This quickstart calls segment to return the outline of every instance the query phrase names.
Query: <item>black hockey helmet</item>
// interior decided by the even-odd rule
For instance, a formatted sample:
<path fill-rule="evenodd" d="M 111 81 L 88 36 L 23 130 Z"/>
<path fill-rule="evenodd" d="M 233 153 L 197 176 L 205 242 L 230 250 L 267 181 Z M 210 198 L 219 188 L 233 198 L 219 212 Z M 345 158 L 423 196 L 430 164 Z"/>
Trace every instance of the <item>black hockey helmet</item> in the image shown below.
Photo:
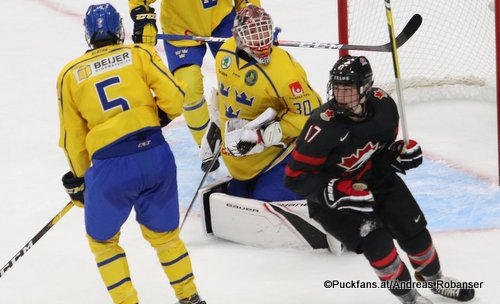
<path fill-rule="evenodd" d="M 327 100 L 332 102 L 337 114 L 349 116 L 361 116 L 353 112 L 354 108 L 360 104 L 364 107 L 361 115 L 364 115 L 365 109 L 364 105 L 366 94 L 369 91 L 373 84 L 373 73 L 369 62 L 365 56 L 357 56 L 345 55 L 336 62 L 330 72 L 330 78 L 327 87 Z M 347 106 L 344 104 L 339 104 L 336 100 L 334 92 L 334 87 L 341 85 L 356 85 L 359 96 L 359 102 L 352 106 Z"/>

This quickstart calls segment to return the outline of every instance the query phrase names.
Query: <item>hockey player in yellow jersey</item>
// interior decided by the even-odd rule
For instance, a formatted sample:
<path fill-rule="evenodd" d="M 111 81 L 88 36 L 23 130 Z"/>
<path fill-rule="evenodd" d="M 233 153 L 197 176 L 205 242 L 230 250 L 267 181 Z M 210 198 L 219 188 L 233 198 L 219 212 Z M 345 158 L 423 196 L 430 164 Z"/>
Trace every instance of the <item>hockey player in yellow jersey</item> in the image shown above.
<path fill-rule="evenodd" d="M 89 6 L 84 21 L 87 41 L 91 49 L 65 66 L 59 75 L 57 84 L 60 119 L 60 145 L 65 151 L 71 170 L 63 176 L 62 182 L 75 205 L 84 206 L 85 226 L 89 243 L 103 281 L 114 303 L 129 304 L 139 303 L 138 294 L 132 283 L 126 256 L 123 248 L 119 246 L 120 230 L 133 208 L 144 237 L 156 251 L 160 262 L 180 303 L 185 304 L 205 304 L 198 295 L 190 260 L 186 247 L 179 237 L 179 213 L 175 159 L 161 132 L 158 107 L 166 114 L 165 119 L 173 119 L 181 114 L 185 86 L 174 79 L 152 46 L 141 44 L 123 45 L 124 33 L 120 15 L 110 3 Z"/>
<path fill-rule="evenodd" d="M 300 132 L 312 111 L 321 105 L 321 98 L 310 86 L 303 68 L 285 50 L 273 45 L 273 23 L 271 17 L 260 7 L 249 5 L 237 12 L 233 30 L 233 36 L 222 45 L 216 57 L 216 68 L 218 84 L 218 100 L 222 138 L 222 157 L 233 179 L 229 184 L 228 193 L 236 196 L 253 198 L 266 201 L 275 201 L 299 198 L 283 186 L 284 169 L 291 145 Z"/>
<path fill-rule="evenodd" d="M 168 34 L 226 37 L 231 37 L 231 29 L 235 15 L 235 10 L 243 8 L 248 2 L 260 6 L 260 0 L 162 0 L 160 17 L 162 32 Z M 203 76 L 201 70 L 203 59 L 207 49 L 206 44 L 190 40 L 184 41 L 163 41 L 170 71 L 179 79 L 187 83 L 186 94 L 183 109 L 186 122 L 196 142 L 200 147 L 202 138 L 208 126 L 209 116 L 204 95 Z M 139 43 L 156 44 L 156 35 L 157 31 L 155 9 L 149 6 L 157 0 L 129 0 L 129 6 L 134 25 L 133 41 Z M 213 56 L 217 53 L 221 43 L 210 43 L 209 46 Z"/>

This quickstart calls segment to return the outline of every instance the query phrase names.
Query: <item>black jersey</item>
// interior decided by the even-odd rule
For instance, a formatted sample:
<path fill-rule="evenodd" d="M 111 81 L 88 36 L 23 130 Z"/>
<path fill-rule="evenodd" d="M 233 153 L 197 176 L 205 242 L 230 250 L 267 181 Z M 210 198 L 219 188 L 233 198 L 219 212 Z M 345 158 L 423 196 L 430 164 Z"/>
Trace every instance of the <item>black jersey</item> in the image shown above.
<path fill-rule="evenodd" d="M 397 107 L 394 101 L 389 95 L 379 88 L 372 88 L 367 95 L 366 105 L 367 117 L 362 121 L 356 122 L 347 117 L 336 115 L 330 102 L 323 104 L 320 108 L 316 109 L 306 124 L 299 137 L 291 158 L 286 168 L 286 175 L 285 182 L 287 187 L 310 201 L 321 203 L 323 196 L 323 190 L 331 178 L 342 178 L 365 182 L 374 194 L 387 191 L 393 183 L 395 171 L 391 166 L 390 155 L 385 147 L 390 143 L 394 141 L 397 135 L 399 118 Z"/>

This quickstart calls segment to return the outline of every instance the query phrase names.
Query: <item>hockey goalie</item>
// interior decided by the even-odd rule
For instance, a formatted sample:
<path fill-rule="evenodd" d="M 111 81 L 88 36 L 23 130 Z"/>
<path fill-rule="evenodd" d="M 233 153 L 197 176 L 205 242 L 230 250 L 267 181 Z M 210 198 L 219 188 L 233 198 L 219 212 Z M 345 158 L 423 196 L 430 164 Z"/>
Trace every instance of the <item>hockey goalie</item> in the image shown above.
<path fill-rule="evenodd" d="M 342 245 L 323 230 L 321 226 L 309 218 L 306 201 L 293 196 L 282 195 L 283 200 L 270 200 L 248 195 L 239 190 L 242 186 L 240 182 L 228 176 L 216 178 L 214 182 L 207 186 L 200 189 L 197 197 L 201 210 L 203 231 L 206 235 L 214 236 L 242 244 L 259 247 L 274 248 L 321 249 L 328 249 L 333 253 L 339 255 L 342 251 Z M 214 89 L 208 103 L 211 121 L 202 143 L 200 151 L 200 157 L 202 161 L 202 171 L 213 171 L 220 167 L 217 159 L 221 150 L 223 156 L 235 157 L 227 151 L 225 145 L 221 146 L 221 142 L 225 143 L 232 140 L 233 134 L 227 134 L 237 130 L 241 132 L 253 132 L 267 128 L 271 124 L 276 123 L 277 111 L 272 108 L 267 109 L 254 119 L 250 121 L 238 120 L 227 120 L 225 124 L 225 132 L 222 136 L 218 111 L 218 92 Z M 282 161 L 277 160 L 268 165 L 263 171 L 273 173 L 272 169 L 283 174 L 284 166 Z M 288 146 L 279 147 L 280 155 L 287 156 L 293 146 Z M 271 187 L 270 191 L 276 190 L 276 195 L 280 194 L 280 187 Z M 282 178 L 278 178 L 277 183 L 282 182 Z M 240 129 L 233 127 L 238 124 Z M 261 146 L 262 152 L 266 148 Z M 237 187 L 232 189 L 236 183 Z"/>
<path fill-rule="evenodd" d="M 202 140 L 202 162 L 206 164 L 220 153 L 223 161 L 231 176 L 230 180 L 222 181 L 216 186 L 209 189 L 202 196 L 206 232 L 233 241 L 250 245 L 272 247 L 328 248 L 327 236 L 319 226 L 309 220 L 305 201 L 284 186 L 285 167 L 293 147 L 294 140 L 299 134 L 313 110 L 321 106 L 321 98 L 312 88 L 302 67 L 290 54 L 273 43 L 274 24 L 271 17 L 263 8 L 248 5 L 237 12 L 232 30 L 233 36 L 223 44 L 216 56 L 215 67 L 219 92 L 210 99 L 213 120 L 219 120 L 219 126 L 210 126 L 207 133 L 213 137 Z M 203 143 L 212 145 L 214 149 L 203 149 Z M 221 142 L 221 148 L 217 147 L 216 142 Z M 218 128 L 221 132 L 209 132 Z M 212 135 L 219 134 L 219 138 Z"/>

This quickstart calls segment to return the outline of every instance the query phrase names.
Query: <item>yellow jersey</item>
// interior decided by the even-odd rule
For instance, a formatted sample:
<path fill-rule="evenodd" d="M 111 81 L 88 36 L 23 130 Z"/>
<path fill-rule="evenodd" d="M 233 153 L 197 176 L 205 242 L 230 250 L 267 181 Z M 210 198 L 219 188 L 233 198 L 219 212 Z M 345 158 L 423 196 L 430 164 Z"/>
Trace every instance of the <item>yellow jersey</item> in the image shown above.
<path fill-rule="evenodd" d="M 283 134 L 282 142 L 289 144 L 298 136 L 313 110 L 322 105 L 321 97 L 311 88 L 304 70 L 298 62 L 294 60 L 289 53 L 278 47 L 272 47 L 270 64 L 266 65 L 259 64 L 254 60 L 247 61 L 237 55 L 237 49 L 235 39 L 230 37 L 221 47 L 216 56 L 216 68 L 219 96 L 219 106 L 222 135 L 225 131 L 225 124 L 228 119 L 235 118 L 253 120 L 269 107 L 275 109 L 278 113 L 277 119 L 280 123 Z M 278 147 L 269 147 L 260 153 L 239 157 L 235 157 L 227 153 L 224 148 L 224 137 L 223 135 L 222 156 L 225 164 L 233 178 L 244 181 L 253 178 L 268 167 L 277 158 L 285 151 Z"/>
<path fill-rule="evenodd" d="M 60 136 L 59 145 L 64 149 L 72 171 L 76 176 L 81 177 L 89 167 L 93 153 L 117 140 L 143 128 L 159 126 L 157 105 L 172 119 L 182 114 L 182 106 L 184 98 L 184 85 L 176 81 L 152 46 L 141 44 L 113 45 L 92 50 L 67 64 L 59 74 L 57 83 L 60 123 Z"/>
<path fill-rule="evenodd" d="M 190 35 L 199 36 L 211 36 L 213 32 L 225 17 L 234 9 L 238 10 L 244 7 L 248 3 L 252 3 L 253 5 L 260 6 L 260 0 L 162 0 L 161 5 L 160 22 L 163 33 L 168 34 Z M 157 0 L 129 0 L 129 6 L 130 10 L 141 5 L 150 5 Z M 200 42 L 192 41 L 170 41 L 171 44 L 177 47 L 192 46 L 200 45 Z"/>

